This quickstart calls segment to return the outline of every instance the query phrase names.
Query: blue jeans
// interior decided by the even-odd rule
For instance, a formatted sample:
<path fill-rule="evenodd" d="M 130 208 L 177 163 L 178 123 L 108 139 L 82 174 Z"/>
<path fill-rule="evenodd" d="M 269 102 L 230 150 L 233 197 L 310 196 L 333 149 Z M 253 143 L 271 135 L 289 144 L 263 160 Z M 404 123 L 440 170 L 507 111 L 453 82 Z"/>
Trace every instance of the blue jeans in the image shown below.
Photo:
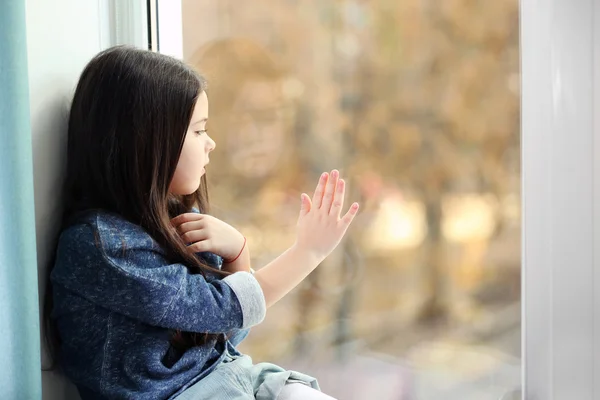
<path fill-rule="evenodd" d="M 274 364 L 266 363 L 253 364 L 251 357 L 244 355 L 233 355 L 226 351 L 222 362 L 207 376 L 181 393 L 175 400 L 247 400 L 251 399 L 268 400 L 273 400 L 277 398 L 286 384 L 300 383 L 317 390 L 320 390 L 316 379 L 299 372 L 286 370 Z"/>

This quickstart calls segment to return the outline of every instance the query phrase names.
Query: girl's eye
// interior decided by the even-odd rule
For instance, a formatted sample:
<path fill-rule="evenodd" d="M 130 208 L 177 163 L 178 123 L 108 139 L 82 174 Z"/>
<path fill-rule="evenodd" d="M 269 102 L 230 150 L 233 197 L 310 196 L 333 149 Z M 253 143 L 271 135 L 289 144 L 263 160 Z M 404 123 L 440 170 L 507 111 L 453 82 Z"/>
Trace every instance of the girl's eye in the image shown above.
<path fill-rule="evenodd" d="M 209 132 L 205 129 L 206 130 L 195 131 L 196 134 L 201 135 L 206 133 Z"/>

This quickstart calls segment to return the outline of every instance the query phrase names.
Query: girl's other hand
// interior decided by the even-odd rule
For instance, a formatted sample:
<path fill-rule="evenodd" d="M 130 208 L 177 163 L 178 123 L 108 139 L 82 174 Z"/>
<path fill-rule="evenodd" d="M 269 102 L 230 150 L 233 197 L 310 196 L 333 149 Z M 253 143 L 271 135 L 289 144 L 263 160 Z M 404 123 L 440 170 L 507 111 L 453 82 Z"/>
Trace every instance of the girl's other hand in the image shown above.
<path fill-rule="evenodd" d="M 245 247 L 245 238 L 240 232 L 230 225 L 212 216 L 203 214 L 193 213 L 186 213 L 173 218 L 171 222 L 184 242 L 188 245 L 191 250 L 196 253 L 201 252 L 211 252 L 220 256 L 226 261 L 235 259 Z"/>
<path fill-rule="evenodd" d="M 301 196 L 301 207 L 298 225 L 296 247 L 311 254 L 320 262 L 330 254 L 340 242 L 357 213 L 359 208 L 358 203 L 354 203 L 342 218 L 341 214 L 344 203 L 345 189 L 345 181 L 340 179 L 338 170 L 333 170 L 331 174 L 323 173 L 320 178 L 312 200 L 304 192 Z"/>

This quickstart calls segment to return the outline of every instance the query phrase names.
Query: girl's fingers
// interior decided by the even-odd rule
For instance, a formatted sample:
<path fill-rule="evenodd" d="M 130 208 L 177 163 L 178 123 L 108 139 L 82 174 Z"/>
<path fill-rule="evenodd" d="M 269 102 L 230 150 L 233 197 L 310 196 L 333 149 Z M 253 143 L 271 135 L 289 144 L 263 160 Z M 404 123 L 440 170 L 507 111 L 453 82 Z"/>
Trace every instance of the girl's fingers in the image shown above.
<path fill-rule="evenodd" d="M 208 232 L 205 230 L 193 230 L 183 234 L 180 236 L 184 243 L 188 244 L 197 242 L 202 241 L 208 238 Z"/>
<path fill-rule="evenodd" d="M 325 188 L 325 192 L 323 196 L 321 207 L 326 213 L 330 212 L 333 201 L 338 180 L 339 176 L 339 172 L 336 170 L 332 170 L 330 177 Z"/>
<path fill-rule="evenodd" d="M 339 219 L 344 202 L 345 192 L 345 181 L 342 179 L 340 179 L 337 184 L 333 202 L 330 213 L 332 215 Z"/>
<path fill-rule="evenodd" d="M 210 244 L 208 240 L 205 240 L 194 243 L 187 248 L 191 249 L 194 253 L 197 253 L 209 251 L 210 247 Z"/>
<path fill-rule="evenodd" d="M 303 193 L 301 194 L 301 198 L 300 217 L 301 217 L 309 213 L 311 209 L 311 202 L 310 198 L 307 194 Z"/>
<path fill-rule="evenodd" d="M 312 203 L 314 207 L 319 208 L 321 207 L 323 196 L 325 189 L 325 187 L 329 177 L 329 176 L 326 172 L 321 175 L 321 176 L 313 196 Z"/>
<path fill-rule="evenodd" d="M 186 213 L 178 216 L 170 220 L 171 223 L 174 227 L 178 227 L 184 223 L 193 221 L 197 221 L 201 220 L 204 216 L 203 214 L 193 213 Z"/>
<path fill-rule="evenodd" d="M 359 204 L 354 202 L 348 211 L 344 216 L 342 219 L 342 223 L 347 227 L 351 224 L 359 209 Z"/>
<path fill-rule="evenodd" d="M 186 222 L 179 225 L 176 229 L 179 235 L 182 235 L 195 230 L 199 230 L 203 229 L 204 225 L 205 225 L 203 221 L 199 219 L 199 221 Z"/>

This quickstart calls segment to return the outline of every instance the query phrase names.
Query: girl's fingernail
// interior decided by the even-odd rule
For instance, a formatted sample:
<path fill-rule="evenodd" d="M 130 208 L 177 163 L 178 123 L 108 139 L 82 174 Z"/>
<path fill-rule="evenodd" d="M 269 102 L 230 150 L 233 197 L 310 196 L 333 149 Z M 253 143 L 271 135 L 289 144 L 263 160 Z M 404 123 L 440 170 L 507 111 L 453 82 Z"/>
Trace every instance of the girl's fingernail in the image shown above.
<path fill-rule="evenodd" d="M 325 172 L 321 175 L 321 179 L 323 179 L 327 178 L 328 174 Z"/>

